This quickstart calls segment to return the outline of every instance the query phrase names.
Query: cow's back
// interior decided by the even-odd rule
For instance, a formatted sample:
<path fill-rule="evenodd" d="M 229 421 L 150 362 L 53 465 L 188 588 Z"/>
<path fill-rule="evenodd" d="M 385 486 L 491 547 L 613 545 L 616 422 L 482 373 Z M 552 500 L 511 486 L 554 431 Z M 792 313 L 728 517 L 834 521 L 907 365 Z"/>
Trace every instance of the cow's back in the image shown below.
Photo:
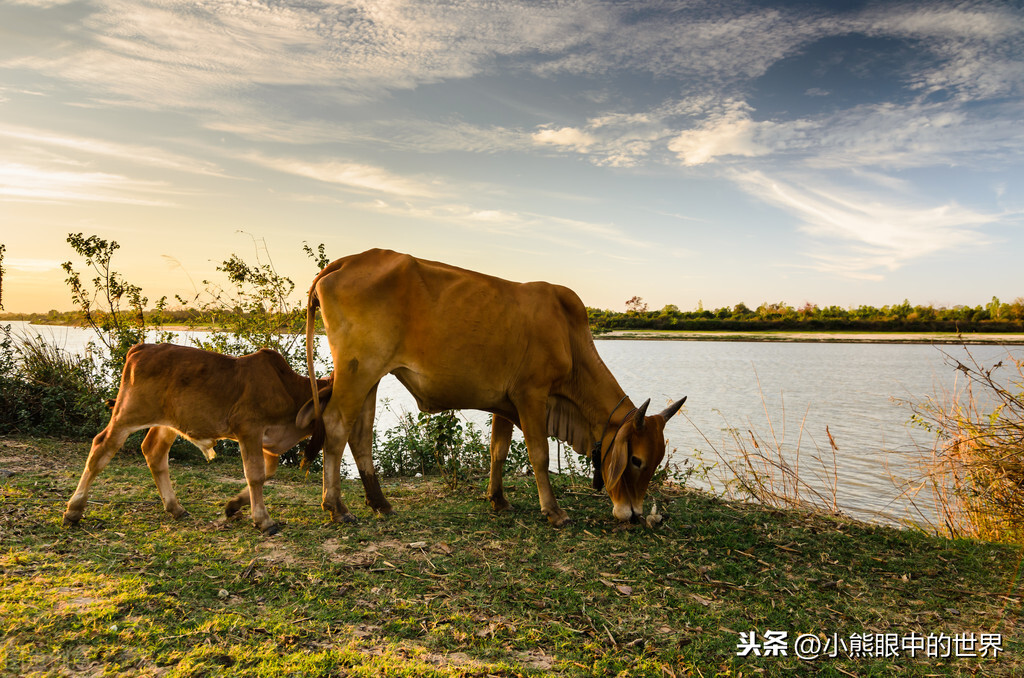
<path fill-rule="evenodd" d="M 361 370 L 393 372 L 428 410 L 467 407 L 487 409 L 491 401 L 517 388 L 540 384 L 546 387 L 568 372 L 572 364 L 570 334 L 582 314 L 585 331 L 586 315 L 582 305 L 571 291 L 545 282 L 518 283 L 440 263 L 384 250 L 372 250 L 336 261 L 318 277 L 315 288 L 333 350 L 339 380 L 357 376 Z"/>

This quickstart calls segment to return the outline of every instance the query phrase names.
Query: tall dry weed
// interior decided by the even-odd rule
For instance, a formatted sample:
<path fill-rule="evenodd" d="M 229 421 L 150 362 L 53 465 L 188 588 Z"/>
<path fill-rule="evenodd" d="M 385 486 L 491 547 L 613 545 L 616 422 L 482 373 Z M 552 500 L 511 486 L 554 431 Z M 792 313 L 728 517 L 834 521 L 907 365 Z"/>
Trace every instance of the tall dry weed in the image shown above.
<path fill-rule="evenodd" d="M 958 388 L 920 403 L 910 403 L 913 422 L 936 434 L 934 446 L 923 470 L 922 478 L 913 492 L 930 494 L 942 524 L 940 530 L 953 537 L 971 537 L 995 541 L 1024 544 L 1024 361 L 1009 353 L 992 367 L 983 366 L 968 352 L 964 362 L 944 352 L 947 364 L 958 371 Z"/>
<path fill-rule="evenodd" d="M 838 446 L 827 426 L 824 431 L 829 444 L 824 450 L 806 430 L 807 411 L 803 415 L 794 443 L 787 439 L 785 403 L 783 398 L 778 418 L 783 424 L 777 429 L 758 380 L 758 391 L 765 414 L 767 433 L 760 432 L 752 423 L 742 428 L 734 427 L 724 416 L 726 440 L 717 446 L 691 421 L 687 419 L 710 448 L 727 475 L 721 478 L 724 496 L 779 508 L 804 508 L 839 515 L 837 458 Z M 813 449 L 808 452 L 808 439 Z"/>

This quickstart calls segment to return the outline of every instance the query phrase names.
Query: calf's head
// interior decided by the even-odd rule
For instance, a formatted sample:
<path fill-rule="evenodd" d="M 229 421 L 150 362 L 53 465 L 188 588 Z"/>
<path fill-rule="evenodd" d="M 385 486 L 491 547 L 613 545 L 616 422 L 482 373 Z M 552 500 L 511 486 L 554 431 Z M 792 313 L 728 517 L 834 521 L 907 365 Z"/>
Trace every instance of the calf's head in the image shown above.
<path fill-rule="evenodd" d="M 613 503 L 613 516 L 622 521 L 637 519 L 642 515 L 644 498 L 653 474 L 664 458 L 665 452 L 664 428 L 666 423 L 679 409 L 685 401 L 685 396 L 657 415 L 646 416 L 649 399 L 623 422 L 616 433 L 610 447 L 599 462 L 603 483 Z M 595 476 L 595 484 L 600 480 Z"/>

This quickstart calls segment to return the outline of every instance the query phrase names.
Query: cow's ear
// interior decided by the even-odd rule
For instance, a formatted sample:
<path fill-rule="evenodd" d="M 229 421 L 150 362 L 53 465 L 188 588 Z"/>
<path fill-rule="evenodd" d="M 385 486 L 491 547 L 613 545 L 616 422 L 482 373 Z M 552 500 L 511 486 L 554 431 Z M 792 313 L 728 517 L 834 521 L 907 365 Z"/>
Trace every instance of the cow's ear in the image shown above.
<path fill-rule="evenodd" d="M 628 447 L 624 444 L 615 445 L 614 441 L 607 454 L 604 455 L 603 464 L 603 471 L 604 481 L 610 492 L 617 487 L 626 468 L 628 453 Z"/>
<path fill-rule="evenodd" d="M 300 408 L 296 416 L 295 424 L 298 429 L 307 429 L 312 423 L 315 415 L 314 411 L 313 400 L 310 399 Z"/>

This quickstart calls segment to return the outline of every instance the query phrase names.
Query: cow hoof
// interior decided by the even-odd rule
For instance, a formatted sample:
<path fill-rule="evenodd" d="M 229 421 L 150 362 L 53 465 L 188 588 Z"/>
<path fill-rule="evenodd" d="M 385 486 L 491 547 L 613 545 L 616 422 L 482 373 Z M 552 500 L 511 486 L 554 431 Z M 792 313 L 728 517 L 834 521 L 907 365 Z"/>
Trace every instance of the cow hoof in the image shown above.
<path fill-rule="evenodd" d="M 281 530 L 281 526 L 275 522 L 261 532 L 266 536 L 272 536 L 278 534 Z"/>
<path fill-rule="evenodd" d="M 70 527 L 77 527 L 81 519 L 81 515 L 76 517 L 65 514 L 62 520 L 62 525 Z"/>
<path fill-rule="evenodd" d="M 181 512 L 176 514 L 172 514 L 174 520 L 178 521 L 190 518 L 190 515 L 187 510 L 182 510 Z"/>
<path fill-rule="evenodd" d="M 332 514 L 331 522 L 336 523 L 353 523 L 357 521 L 357 518 L 353 514 L 349 513 L 345 513 L 343 514 Z"/>
<path fill-rule="evenodd" d="M 492 510 L 497 513 L 500 513 L 512 510 L 512 506 L 507 500 L 503 499 L 499 501 L 492 499 L 491 502 Z"/>

